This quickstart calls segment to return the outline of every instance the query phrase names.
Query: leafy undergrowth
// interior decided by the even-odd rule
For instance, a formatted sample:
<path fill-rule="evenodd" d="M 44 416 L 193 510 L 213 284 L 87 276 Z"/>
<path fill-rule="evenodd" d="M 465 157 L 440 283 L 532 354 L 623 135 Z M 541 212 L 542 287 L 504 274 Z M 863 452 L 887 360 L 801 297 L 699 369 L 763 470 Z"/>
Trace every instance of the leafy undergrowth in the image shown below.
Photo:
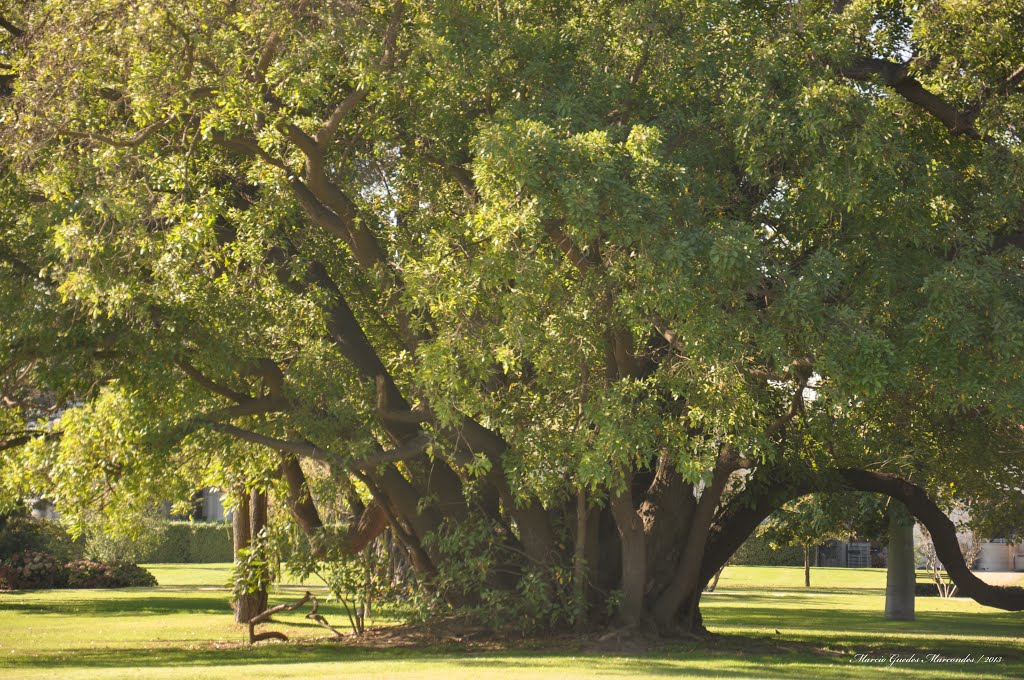
<path fill-rule="evenodd" d="M 377 611 L 374 628 L 363 637 L 331 641 L 299 612 L 279 617 L 269 628 L 286 632 L 293 641 L 247 646 L 243 628 L 232 623 L 224 585 L 229 574 L 227 565 L 172 565 L 151 568 L 163 586 L 115 591 L 43 591 L 0 594 L 0 678 L 222 678 L 237 674 L 249 678 L 333 677 L 475 679 L 636 677 L 789 678 L 905 677 L 937 680 L 947 678 L 1015 678 L 1024 676 L 1024 624 L 1020 615 L 995 610 L 961 599 L 918 598 L 918 621 L 900 624 L 883 620 L 878 570 L 849 570 L 830 579 L 823 569 L 817 589 L 803 590 L 801 569 L 736 567 L 726 571 L 718 591 L 705 597 L 703 609 L 708 627 L 717 635 L 706 641 L 641 640 L 613 635 L 579 637 L 569 634 L 524 639 L 495 634 L 452 620 L 429 626 L 402 625 L 396 610 Z M 296 584 L 276 590 L 271 604 L 291 599 L 311 584 Z M 974 657 L 969 663 L 929 663 L 928 654 Z M 321 609 L 332 623 L 343 625 L 345 613 L 330 603 Z M 774 584 L 757 589 L 757 578 Z M 984 662 L 984 655 L 1002 660 Z M 858 654 L 884 662 L 862 660 Z M 892 656 L 904 659 L 889 665 Z"/>

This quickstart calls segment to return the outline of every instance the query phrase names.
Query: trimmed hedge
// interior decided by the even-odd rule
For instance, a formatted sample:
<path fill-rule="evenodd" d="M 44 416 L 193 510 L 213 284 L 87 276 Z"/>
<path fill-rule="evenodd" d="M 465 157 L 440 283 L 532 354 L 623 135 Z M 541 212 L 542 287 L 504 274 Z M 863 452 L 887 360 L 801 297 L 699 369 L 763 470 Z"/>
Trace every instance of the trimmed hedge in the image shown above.
<path fill-rule="evenodd" d="M 200 522 L 172 521 L 167 523 L 162 541 L 138 561 L 148 563 L 210 563 L 231 562 L 233 558 L 233 548 L 231 528 L 229 524 L 220 522 Z"/>
<path fill-rule="evenodd" d="M 803 550 L 800 546 L 783 547 L 774 551 L 766 539 L 752 535 L 740 547 L 730 560 L 730 564 L 737 565 L 762 566 L 804 566 Z"/>

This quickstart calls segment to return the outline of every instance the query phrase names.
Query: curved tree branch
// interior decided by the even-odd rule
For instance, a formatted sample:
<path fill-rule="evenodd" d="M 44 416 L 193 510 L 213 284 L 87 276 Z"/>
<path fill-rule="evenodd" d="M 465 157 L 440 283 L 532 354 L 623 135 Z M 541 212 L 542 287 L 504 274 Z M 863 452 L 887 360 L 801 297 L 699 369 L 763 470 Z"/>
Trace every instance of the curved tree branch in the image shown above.
<path fill-rule="evenodd" d="M 188 377 L 209 391 L 239 403 L 245 402 L 251 400 L 251 395 L 239 392 L 210 378 L 203 373 L 193 364 L 187 359 L 180 359 L 175 363 Z"/>
<path fill-rule="evenodd" d="M 937 555 L 962 594 L 984 605 L 1009 611 L 1024 611 L 1024 588 L 991 586 L 970 572 L 961 552 L 954 524 L 920 487 L 893 474 L 847 468 L 839 471 L 839 478 L 846 485 L 860 491 L 885 494 L 902 502 L 932 535 Z M 754 480 L 745 496 L 737 496 L 722 512 L 709 539 L 701 571 L 701 583 L 707 583 L 763 520 L 785 503 L 815 491 L 834 490 L 834 484 L 825 477 L 797 476 L 783 480 L 760 483 Z"/>
<path fill-rule="evenodd" d="M 1002 587 L 989 585 L 973 574 L 966 563 L 960 549 L 955 525 L 937 505 L 932 501 L 921 487 L 892 474 L 854 469 L 842 469 L 840 473 L 841 478 L 850 486 L 858 490 L 885 494 L 902 502 L 907 508 L 928 530 L 932 537 L 936 552 L 947 572 L 962 594 L 984 605 L 1009 611 L 1024 611 L 1024 587 Z"/>
<path fill-rule="evenodd" d="M 744 542 L 770 514 L 786 503 L 816 490 L 816 485 L 807 476 L 787 475 L 786 481 L 779 481 L 773 471 L 760 468 L 755 471 L 746 488 L 722 508 L 710 531 L 701 570 L 699 583 L 703 586 L 721 569 Z M 769 480 L 764 479 L 765 473 L 771 476 Z"/>
<path fill-rule="evenodd" d="M 851 64 L 839 69 L 840 74 L 851 79 L 863 81 L 870 81 L 877 78 L 907 100 L 925 111 L 938 120 L 954 135 L 963 134 L 973 139 L 986 140 L 974 126 L 974 122 L 981 108 L 980 104 L 961 110 L 943 98 L 924 87 L 920 81 L 910 75 L 908 64 L 872 57 L 863 57 L 856 60 Z"/>

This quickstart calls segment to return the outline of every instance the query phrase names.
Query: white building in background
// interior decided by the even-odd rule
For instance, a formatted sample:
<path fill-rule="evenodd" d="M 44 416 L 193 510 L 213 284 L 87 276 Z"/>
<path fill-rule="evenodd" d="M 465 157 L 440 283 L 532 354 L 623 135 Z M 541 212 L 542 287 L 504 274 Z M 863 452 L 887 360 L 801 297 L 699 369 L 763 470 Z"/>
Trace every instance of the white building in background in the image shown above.
<path fill-rule="evenodd" d="M 1014 545 L 1004 538 L 990 538 L 981 541 L 976 562 L 972 565 L 967 565 L 974 571 L 993 572 L 1024 571 L 1024 542 Z M 959 527 L 966 525 L 969 519 L 969 513 L 964 509 L 955 509 L 947 515 Z M 969 543 L 972 539 L 971 533 L 967 531 L 958 531 L 957 535 L 962 544 Z M 919 525 L 915 525 L 914 534 L 915 546 L 920 546 L 923 540 Z"/>
<path fill-rule="evenodd" d="M 1010 543 L 1005 539 L 993 539 L 982 544 L 977 564 L 975 568 L 976 571 L 1024 571 L 1024 542 L 1015 545 Z"/>
<path fill-rule="evenodd" d="M 215 488 L 207 488 L 198 493 L 195 502 L 193 518 L 198 521 L 211 521 L 222 522 L 229 519 L 229 513 L 226 513 L 224 505 L 225 493 Z"/>
<path fill-rule="evenodd" d="M 188 518 L 197 521 L 222 522 L 230 520 L 230 513 L 225 510 L 224 502 L 226 494 L 218 489 L 214 488 L 205 488 L 193 495 L 192 510 Z M 54 520 L 59 519 L 60 514 L 49 499 L 35 498 L 28 499 L 31 509 L 31 515 L 36 518 Z M 165 503 L 163 512 L 170 517 L 171 503 Z"/>
<path fill-rule="evenodd" d="M 968 565 L 973 571 L 992 572 L 1024 571 L 1024 542 L 1017 544 L 1010 543 L 1006 538 L 992 538 L 981 541 L 977 559 L 973 565 Z M 965 511 L 954 510 L 950 515 L 950 519 L 960 526 L 970 518 Z M 915 525 L 914 534 L 915 546 L 921 545 L 923 538 L 919 525 Z M 960 531 L 958 537 L 962 543 L 971 541 L 971 533 L 964 531 Z"/>

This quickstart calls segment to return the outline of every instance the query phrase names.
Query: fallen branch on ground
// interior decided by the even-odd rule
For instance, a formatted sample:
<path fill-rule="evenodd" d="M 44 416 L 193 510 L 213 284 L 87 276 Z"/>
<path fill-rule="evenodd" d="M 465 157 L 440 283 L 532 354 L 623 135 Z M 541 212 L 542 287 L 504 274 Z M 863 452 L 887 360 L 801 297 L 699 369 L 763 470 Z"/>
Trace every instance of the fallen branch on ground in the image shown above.
<path fill-rule="evenodd" d="M 315 621 L 319 625 L 331 631 L 336 638 L 341 638 L 343 634 L 331 626 L 323 616 L 318 613 L 318 600 L 311 592 L 307 591 L 300 600 L 275 606 L 251 618 L 248 622 L 250 644 L 261 641 L 273 639 L 287 641 L 288 637 L 283 633 L 276 631 L 269 631 L 261 633 L 255 633 L 255 626 L 267 621 L 275 614 L 285 611 L 294 611 L 308 602 L 312 602 L 312 608 L 305 618 Z"/>

